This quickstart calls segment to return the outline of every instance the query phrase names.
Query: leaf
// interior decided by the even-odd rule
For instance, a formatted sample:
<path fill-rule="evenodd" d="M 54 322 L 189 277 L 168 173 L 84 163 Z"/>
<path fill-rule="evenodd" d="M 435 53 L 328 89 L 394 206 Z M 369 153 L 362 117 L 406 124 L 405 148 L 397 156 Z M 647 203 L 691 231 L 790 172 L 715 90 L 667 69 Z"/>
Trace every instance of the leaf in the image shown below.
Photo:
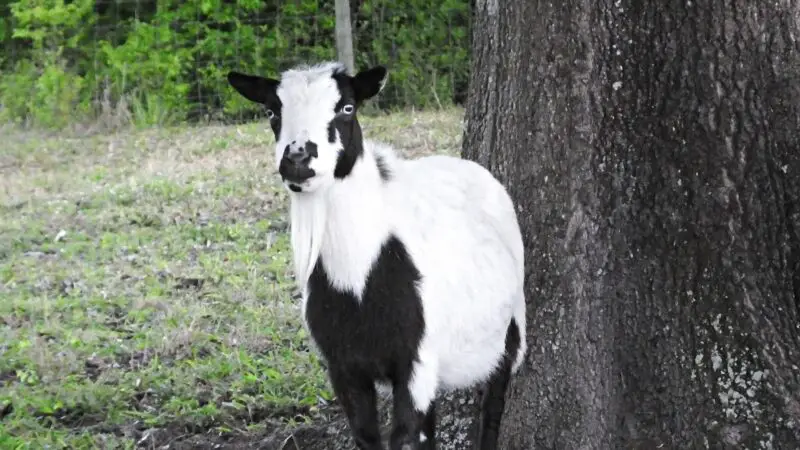
<path fill-rule="evenodd" d="M 276 370 L 271 368 L 265 369 L 265 373 L 268 379 L 271 380 L 275 381 L 280 380 L 284 377 L 283 376 L 282 374 Z"/>

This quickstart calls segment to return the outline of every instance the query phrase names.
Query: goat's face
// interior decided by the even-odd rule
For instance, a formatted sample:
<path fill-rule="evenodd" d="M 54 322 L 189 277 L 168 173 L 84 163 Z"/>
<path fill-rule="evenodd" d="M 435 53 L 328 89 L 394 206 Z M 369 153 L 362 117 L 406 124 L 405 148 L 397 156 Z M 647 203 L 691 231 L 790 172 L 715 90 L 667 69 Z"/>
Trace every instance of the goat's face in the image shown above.
<path fill-rule="evenodd" d="M 293 69 L 283 72 L 279 80 L 232 72 L 228 73 L 228 82 L 245 98 L 264 105 L 276 140 L 275 162 L 284 184 L 294 192 L 314 192 L 331 185 L 335 180 L 346 177 L 363 151 L 361 131 L 356 115 L 358 109 L 364 101 L 376 95 L 384 86 L 387 70 L 380 66 L 365 70 L 353 76 L 347 74 L 343 65 L 339 63 L 327 63 L 321 65 Z"/>

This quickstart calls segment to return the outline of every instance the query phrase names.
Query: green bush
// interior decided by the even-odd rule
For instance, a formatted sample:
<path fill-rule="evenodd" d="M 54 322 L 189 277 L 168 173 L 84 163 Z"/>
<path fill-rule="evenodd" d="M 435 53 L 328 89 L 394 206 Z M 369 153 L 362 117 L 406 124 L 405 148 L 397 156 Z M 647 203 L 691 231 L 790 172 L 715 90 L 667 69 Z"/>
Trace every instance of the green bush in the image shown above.
<path fill-rule="evenodd" d="M 11 31 L 4 33 L 3 43 L 9 43 L 0 82 L 0 111 L 6 120 L 19 122 L 27 120 L 46 127 L 63 127 L 76 117 L 85 114 L 89 109 L 90 90 L 85 78 L 91 75 L 91 54 L 84 51 L 94 19 L 92 1 L 80 0 L 67 4 L 63 1 L 43 0 L 22 0 L 3 4 L 3 8 L 10 13 L 11 19 L 5 19 L 3 27 Z M 14 39 L 21 40 L 27 45 L 15 47 L 11 44 Z"/>
<path fill-rule="evenodd" d="M 261 112 L 226 85 L 225 74 L 232 69 L 273 76 L 290 65 L 335 58 L 335 23 L 334 2 L 313 0 L 269 1 L 239 0 L 235 3 L 219 0 L 144 0 L 137 2 L 38 0 L 0 1 L 0 119 L 56 128 L 94 119 L 105 110 L 123 108 L 137 125 L 151 125 L 208 117 L 215 118 L 250 117 Z M 429 107 L 463 101 L 468 78 L 469 4 L 464 0 L 444 0 L 439 3 L 419 0 L 397 3 L 392 0 L 353 0 L 353 21 L 356 64 L 359 68 L 380 63 L 390 68 L 390 82 L 375 104 L 380 108 Z"/>
<path fill-rule="evenodd" d="M 75 117 L 86 117 L 89 111 L 88 103 L 84 98 L 88 96 L 85 80 L 67 68 L 62 60 L 55 58 L 44 58 L 44 64 L 38 65 L 37 62 L 26 60 L 18 61 L 12 72 L 3 74 L 0 80 L 0 89 L 3 107 L 0 111 L 0 118 L 13 122 L 32 122 L 38 125 L 51 128 L 61 128 L 68 125 Z"/>

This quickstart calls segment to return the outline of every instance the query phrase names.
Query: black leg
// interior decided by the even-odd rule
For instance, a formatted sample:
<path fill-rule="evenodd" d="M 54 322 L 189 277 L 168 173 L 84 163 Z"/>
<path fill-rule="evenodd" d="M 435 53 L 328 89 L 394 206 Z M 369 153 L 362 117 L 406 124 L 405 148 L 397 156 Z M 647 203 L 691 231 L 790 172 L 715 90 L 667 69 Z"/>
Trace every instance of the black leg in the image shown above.
<path fill-rule="evenodd" d="M 505 396 L 511 376 L 513 362 L 519 348 L 520 340 L 520 332 L 515 321 L 512 319 L 507 331 L 505 342 L 505 353 L 501 364 L 489 380 L 484 390 L 481 408 L 481 419 L 479 423 L 479 434 L 476 443 L 479 450 L 497 450 L 499 430 L 505 407 Z"/>
<path fill-rule="evenodd" d="M 421 431 L 425 438 L 425 440 L 420 446 L 420 450 L 436 450 L 436 444 L 435 434 L 436 424 L 436 407 L 435 402 L 431 402 L 428 410 L 422 419 Z"/>
<path fill-rule="evenodd" d="M 497 443 L 500 424 L 504 410 L 505 404 L 505 393 L 509 378 L 508 373 L 511 371 L 503 365 L 489 380 L 483 394 L 481 409 L 481 416 L 479 424 L 479 432 L 477 442 L 477 448 L 481 450 L 494 450 L 498 448 Z"/>
<path fill-rule="evenodd" d="M 390 445 L 390 450 L 418 450 L 420 447 L 420 427 L 423 415 L 416 411 L 407 383 L 395 384 L 393 390 L 393 400 L 394 404 L 393 413 L 393 421 Z"/>
<path fill-rule="evenodd" d="M 347 417 L 358 450 L 384 450 L 381 439 L 377 407 L 375 387 L 372 381 L 368 379 L 342 373 L 335 370 L 330 370 L 329 375 L 335 394 L 340 401 Z"/>

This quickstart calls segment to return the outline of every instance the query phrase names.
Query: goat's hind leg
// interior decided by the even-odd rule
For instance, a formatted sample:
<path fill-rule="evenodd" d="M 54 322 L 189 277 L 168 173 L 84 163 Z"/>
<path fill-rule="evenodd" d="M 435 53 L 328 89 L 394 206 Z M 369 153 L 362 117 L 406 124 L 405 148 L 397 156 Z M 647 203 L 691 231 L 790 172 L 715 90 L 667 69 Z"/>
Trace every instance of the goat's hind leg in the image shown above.
<path fill-rule="evenodd" d="M 484 390 L 481 408 L 481 418 L 478 425 L 479 431 L 475 447 L 480 450 L 496 450 L 501 420 L 503 416 L 505 405 L 505 396 L 512 373 L 512 366 L 520 346 L 520 330 L 513 318 L 507 330 L 505 342 L 505 351 L 500 365 L 490 378 Z"/>
<path fill-rule="evenodd" d="M 332 386 L 337 397 L 341 403 L 347 417 L 350 428 L 358 450 L 384 450 L 381 438 L 377 406 L 376 391 L 373 381 L 365 377 L 345 373 L 331 368 L 329 373 Z"/>

